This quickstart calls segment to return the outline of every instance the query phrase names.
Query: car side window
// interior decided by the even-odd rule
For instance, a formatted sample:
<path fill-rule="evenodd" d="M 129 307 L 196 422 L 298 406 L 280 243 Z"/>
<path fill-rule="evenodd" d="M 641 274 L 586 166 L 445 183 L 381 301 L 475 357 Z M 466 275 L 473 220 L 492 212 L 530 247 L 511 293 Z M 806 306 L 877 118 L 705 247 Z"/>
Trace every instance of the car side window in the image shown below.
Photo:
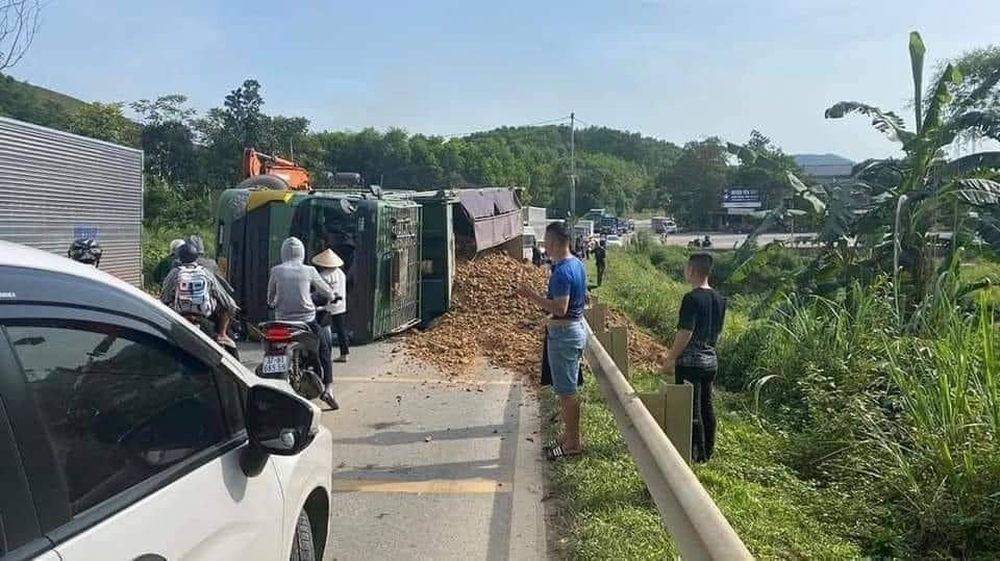
<path fill-rule="evenodd" d="M 108 325 L 85 322 L 33 323 L 7 324 L 3 327 L 19 362 L 49 438 L 58 467 L 62 470 L 68 489 L 68 503 L 74 516 L 207 448 L 226 441 L 231 434 L 216 385 L 216 372 L 156 337 Z"/>

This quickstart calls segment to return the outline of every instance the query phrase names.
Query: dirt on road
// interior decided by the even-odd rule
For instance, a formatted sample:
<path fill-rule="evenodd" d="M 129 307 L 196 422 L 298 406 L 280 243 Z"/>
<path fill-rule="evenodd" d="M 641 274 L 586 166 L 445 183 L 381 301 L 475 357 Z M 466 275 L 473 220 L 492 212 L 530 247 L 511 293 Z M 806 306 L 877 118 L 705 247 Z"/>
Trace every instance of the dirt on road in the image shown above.
<path fill-rule="evenodd" d="M 525 380 L 537 384 L 540 374 L 542 341 L 544 334 L 545 316 L 537 306 L 514 294 L 514 287 L 524 282 L 544 294 L 548 275 L 546 269 L 538 268 L 500 253 L 480 255 L 476 260 L 459 263 L 456 271 L 452 309 L 424 331 L 414 331 L 403 337 L 401 348 L 409 358 L 436 366 L 453 378 L 480 371 L 485 361 L 521 375 Z M 607 327 L 624 325 L 628 328 L 630 361 L 635 370 L 657 370 L 667 349 L 652 336 L 635 326 L 623 315 L 613 311 L 608 316 Z"/>
<path fill-rule="evenodd" d="M 537 380 L 539 372 L 545 317 L 541 310 L 527 300 L 514 294 L 514 288 L 523 282 L 544 293 L 547 280 L 546 271 L 500 253 L 492 253 L 459 264 L 456 271 L 451 310 L 433 323 L 429 329 L 410 333 L 401 341 L 408 356 L 437 366 L 451 376 L 460 376 L 475 371 L 487 360 L 495 366 L 507 369 L 522 375 L 528 380 Z"/>

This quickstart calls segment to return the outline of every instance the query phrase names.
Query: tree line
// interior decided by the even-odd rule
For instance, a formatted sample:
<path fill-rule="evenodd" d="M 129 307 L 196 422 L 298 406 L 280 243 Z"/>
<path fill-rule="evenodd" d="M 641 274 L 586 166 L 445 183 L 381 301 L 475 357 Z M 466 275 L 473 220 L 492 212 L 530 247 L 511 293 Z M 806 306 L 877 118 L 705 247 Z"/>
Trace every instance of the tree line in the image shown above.
<path fill-rule="evenodd" d="M 261 83 L 249 78 L 226 95 L 219 106 L 199 115 L 180 93 L 126 103 L 86 103 L 0 76 L 0 114 L 144 150 L 147 176 L 147 215 L 152 222 L 203 222 L 210 214 L 212 195 L 241 181 L 241 154 L 245 146 L 293 159 L 310 171 L 316 186 L 327 187 L 334 172 L 360 172 L 368 183 L 377 183 L 386 188 L 425 189 L 495 186 L 522 186 L 531 205 L 550 207 L 554 215 L 565 215 L 570 205 L 570 130 L 568 124 L 501 128 L 455 138 L 409 133 L 402 129 L 346 131 L 311 131 L 308 118 L 267 114 Z M 735 186 L 763 191 L 766 208 L 778 208 L 794 195 L 786 174 L 802 175 L 792 159 L 761 132 L 754 130 L 737 145 L 712 136 L 680 145 L 647 136 L 603 127 L 590 127 L 575 131 L 577 191 L 577 210 L 603 206 L 621 214 L 646 210 L 675 216 L 685 228 L 702 228 L 713 224 L 723 190 Z M 969 52 L 954 62 L 968 78 L 954 91 L 956 101 L 948 109 L 989 115 L 1000 109 L 1000 95 L 996 86 L 1000 70 L 1000 48 L 992 47 Z M 969 133 L 988 136 L 995 131 L 982 130 L 984 120 Z"/>
<path fill-rule="evenodd" d="M 524 127 L 505 127 L 456 138 L 407 133 L 404 129 L 312 132 L 308 118 L 267 114 L 261 84 L 250 78 L 226 95 L 221 105 L 200 115 L 188 106 L 185 95 L 173 94 L 128 103 L 68 103 L 43 95 L 10 77 L 0 78 L 0 114 L 104 140 L 140 148 L 145 152 L 147 179 L 147 214 L 151 220 L 194 219 L 214 193 L 233 186 L 241 180 L 241 153 L 246 146 L 292 159 L 309 170 L 317 187 L 325 187 L 334 172 L 360 172 L 368 183 L 379 183 L 385 188 L 426 189 L 501 186 L 522 186 L 531 205 L 549 207 L 556 216 L 569 210 L 570 174 L 570 127 L 566 124 Z M 732 157 L 724 141 L 712 137 L 678 146 L 670 142 L 605 127 L 590 127 L 574 131 L 577 208 L 607 207 L 620 214 L 646 210 L 671 214 L 692 227 L 707 225 L 724 189 L 734 184 L 762 189 L 772 198 L 780 197 L 785 188 L 778 174 Z M 795 163 L 760 132 L 753 131 L 746 145 L 772 154 L 791 170 Z"/>

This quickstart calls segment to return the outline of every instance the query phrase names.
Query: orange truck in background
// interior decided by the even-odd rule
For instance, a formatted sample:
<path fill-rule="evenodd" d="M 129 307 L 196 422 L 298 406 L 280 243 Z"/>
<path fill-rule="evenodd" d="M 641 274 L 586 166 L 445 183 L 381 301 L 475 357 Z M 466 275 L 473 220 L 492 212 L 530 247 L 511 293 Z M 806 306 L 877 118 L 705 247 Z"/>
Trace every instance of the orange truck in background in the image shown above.
<path fill-rule="evenodd" d="M 251 184 L 265 186 L 272 189 L 309 191 L 311 187 L 310 177 L 306 169 L 289 160 L 259 152 L 252 148 L 246 148 L 243 157 L 243 173 L 245 180 L 239 185 L 248 188 Z"/>

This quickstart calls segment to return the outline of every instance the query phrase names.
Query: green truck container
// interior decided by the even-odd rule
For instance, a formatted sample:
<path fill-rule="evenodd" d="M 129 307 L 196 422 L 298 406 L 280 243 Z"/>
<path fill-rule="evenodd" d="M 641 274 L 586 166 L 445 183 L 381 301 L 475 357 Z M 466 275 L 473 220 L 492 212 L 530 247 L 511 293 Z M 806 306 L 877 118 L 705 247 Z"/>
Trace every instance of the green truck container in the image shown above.
<path fill-rule="evenodd" d="M 413 199 L 422 206 L 422 234 L 421 238 L 423 259 L 421 266 L 421 321 L 425 324 L 449 310 L 453 287 L 456 266 L 454 225 L 455 209 L 458 199 L 452 190 L 443 190 L 430 193 L 422 192 L 414 195 Z"/>
<path fill-rule="evenodd" d="M 427 323 L 450 309 L 458 252 L 468 257 L 487 250 L 502 250 L 519 257 L 521 248 L 521 210 L 515 190 L 499 188 L 423 191 L 326 190 L 310 192 L 236 188 L 222 192 L 218 203 L 217 260 L 221 270 L 235 289 L 246 321 L 255 324 L 270 318 L 265 296 L 270 268 L 280 262 L 280 245 L 291 234 L 304 242 L 309 257 L 329 247 L 344 259 L 348 286 L 348 326 L 355 343 L 366 343 L 421 323 Z"/>
<path fill-rule="evenodd" d="M 258 323 L 270 318 L 265 295 L 270 268 L 279 263 L 281 243 L 289 236 L 295 236 L 305 244 L 308 258 L 329 246 L 343 258 L 348 287 L 348 329 L 354 342 L 364 343 L 404 330 L 420 321 L 421 220 L 419 204 L 405 197 L 376 198 L 348 192 L 301 192 L 233 189 L 223 193 L 219 200 L 217 261 L 235 290 L 247 322 Z"/>

